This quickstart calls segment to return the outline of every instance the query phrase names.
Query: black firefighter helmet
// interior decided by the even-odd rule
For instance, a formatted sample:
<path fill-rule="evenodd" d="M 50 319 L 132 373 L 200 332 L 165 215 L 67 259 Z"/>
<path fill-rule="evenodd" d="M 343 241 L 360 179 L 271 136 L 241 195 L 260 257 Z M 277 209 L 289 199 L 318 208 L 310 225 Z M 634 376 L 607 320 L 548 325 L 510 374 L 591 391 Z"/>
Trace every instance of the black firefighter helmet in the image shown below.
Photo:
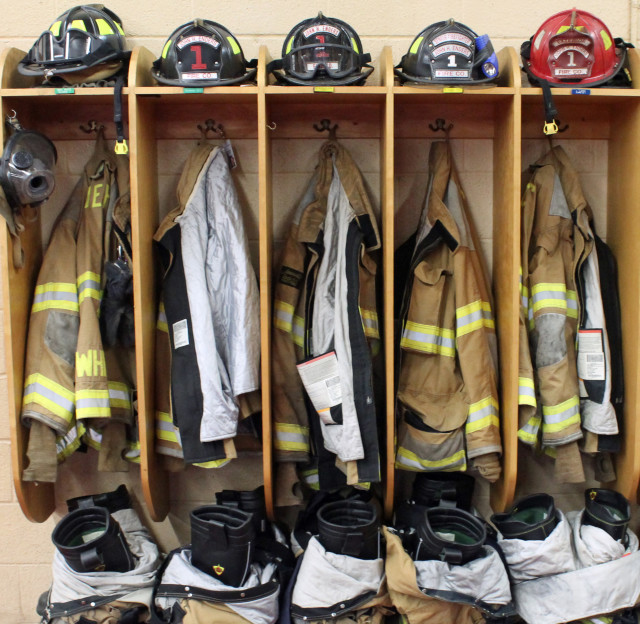
<path fill-rule="evenodd" d="M 108 78 L 118 72 L 131 53 L 125 50 L 126 43 L 121 21 L 117 15 L 99 3 L 74 6 L 59 16 L 47 30 L 43 32 L 24 58 L 19 62 L 18 71 L 25 75 L 39 75 L 49 79 L 59 75 L 68 83 L 90 82 Z"/>
<path fill-rule="evenodd" d="M 358 35 L 350 25 L 341 20 L 324 16 L 320 11 L 316 17 L 304 20 L 295 26 L 287 36 L 283 45 L 282 59 L 273 61 L 269 66 L 269 71 L 273 72 L 279 82 L 297 85 L 354 85 L 363 83 L 373 70 L 369 64 L 371 56 L 362 52 L 362 44 Z"/>
<path fill-rule="evenodd" d="M 195 19 L 176 28 L 166 42 L 161 55 L 153 64 L 152 73 L 159 83 L 176 86 L 217 86 L 233 84 L 253 80 L 256 74 L 256 60 L 247 62 L 236 38 L 223 26 L 210 20 Z"/>
<path fill-rule="evenodd" d="M 395 72 L 402 82 L 415 82 L 431 84 L 468 84 L 488 82 L 496 79 L 498 75 L 498 61 L 488 35 L 479 36 L 464 24 L 451 19 L 432 24 L 419 33 L 412 43 L 407 54 L 403 56 L 400 64 L 395 68 Z"/>

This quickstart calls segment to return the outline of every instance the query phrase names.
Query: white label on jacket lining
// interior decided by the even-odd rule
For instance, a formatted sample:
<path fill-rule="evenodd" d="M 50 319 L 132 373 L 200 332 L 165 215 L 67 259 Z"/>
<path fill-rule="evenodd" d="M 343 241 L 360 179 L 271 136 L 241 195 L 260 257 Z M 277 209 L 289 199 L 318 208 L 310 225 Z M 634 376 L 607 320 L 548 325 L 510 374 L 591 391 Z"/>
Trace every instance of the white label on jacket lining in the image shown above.
<path fill-rule="evenodd" d="M 174 348 L 177 349 L 189 345 L 188 324 L 187 318 L 182 320 L 174 323 L 173 328 Z"/>
<path fill-rule="evenodd" d="M 331 416 L 330 409 L 340 404 L 342 400 L 342 392 L 336 354 L 332 351 L 305 362 L 296 366 L 308 395 L 324 424 L 336 424 Z"/>
<path fill-rule="evenodd" d="M 605 380 L 605 360 L 603 348 L 602 329 L 589 329 L 587 330 L 579 330 L 578 337 L 578 356 L 577 361 L 578 373 L 579 379 L 590 381 L 598 381 Z"/>

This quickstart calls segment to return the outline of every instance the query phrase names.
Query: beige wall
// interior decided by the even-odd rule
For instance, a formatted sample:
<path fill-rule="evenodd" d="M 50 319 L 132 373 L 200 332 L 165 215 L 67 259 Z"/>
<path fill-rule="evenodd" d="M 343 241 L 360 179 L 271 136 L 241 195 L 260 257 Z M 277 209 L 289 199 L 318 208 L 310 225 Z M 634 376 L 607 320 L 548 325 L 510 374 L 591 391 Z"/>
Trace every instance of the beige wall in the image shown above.
<path fill-rule="evenodd" d="M 57 488 L 58 512 L 43 525 L 31 524 L 22 515 L 11 483 L 6 371 L 3 344 L 0 336 L 0 531 L 0 589 L 3 599 L 3 620 L 9 624 L 37 622 L 34 609 L 38 595 L 49 586 L 52 551 L 50 532 L 64 510 L 64 499 L 79 493 L 112 489 L 120 482 L 129 484 L 138 502 L 142 501 L 137 468 L 124 475 L 97 474 L 95 453 L 74 456 L 61 468 Z M 352 23 L 363 40 L 363 48 L 377 58 L 383 45 L 392 45 L 395 63 L 405 53 L 417 30 L 433 22 L 453 16 L 480 33 L 488 32 L 497 50 L 509 44 L 517 48 L 547 16 L 568 6 L 548 0 L 527 3 L 504 0 L 388 3 L 380 1 L 322 0 L 311 7 Z M 269 3 L 191 0 L 187 2 L 113 0 L 107 5 L 122 18 L 130 45 L 145 45 L 157 56 L 172 29 L 193 17 L 209 18 L 224 24 L 238 37 L 247 57 L 256 57 L 259 45 L 266 44 L 273 58 L 279 56 L 284 36 L 295 23 L 310 16 L 310 4 L 276 0 Z M 223 487 L 253 488 L 260 480 L 260 456 L 253 456 L 213 473 L 196 469 L 171 477 L 172 512 L 163 523 L 150 525 L 165 550 L 188 540 L 188 510 L 200 503 L 211 501 L 214 491 Z M 0 23 L 0 46 L 14 46 L 26 51 L 37 37 L 70 3 L 61 1 L 28 0 L 25 4 L 3 0 Z M 423 190 L 427 148 L 422 141 L 407 139 L 398 142 L 399 183 L 397 191 L 399 241 L 413 226 Z M 283 140 L 274 142 L 274 176 L 277 201 L 292 207 L 303 188 L 318 146 L 317 141 Z M 491 142 L 486 140 L 457 141 L 453 147 L 464 184 L 475 216 L 491 214 Z M 606 234 L 602 217 L 606 195 L 606 141 L 570 142 L 566 144 L 580 171 L 587 196 L 594 206 L 601 234 Z M 637 43 L 637 2 L 629 0 L 584 0 L 579 7 L 602 15 L 615 36 Z M 62 204 L 73 180 L 79 175 L 88 144 L 65 142 L 60 147 L 57 193 L 47 206 L 48 216 L 44 221 L 45 235 Z M 247 207 L 251 239 L 256 240 L 257 169 L 255 141 L 237 141 L 240 165 L 236 178 Z M 168 141 L 160 149 L 160 214 L 167 212 L 186 153 L 181 143 Z M 379 185 L 377 143 L 364 139 L 345 142 L 357 158 L 377 202 Z M 523 163 L 527 163 L 544 149 L 543 142 L 527 141 L 523 146 Z M 480 234 L 485 251 L 490 254 L 492 230 L 491 223 L 480 217 Z M 580 489 L 558 489 L 574 507 L 580 503 Z M 276 239 L 282 239 L 285 222 L 276 224 Z M 255 259 L 256 243 L 251 248 Z"/>

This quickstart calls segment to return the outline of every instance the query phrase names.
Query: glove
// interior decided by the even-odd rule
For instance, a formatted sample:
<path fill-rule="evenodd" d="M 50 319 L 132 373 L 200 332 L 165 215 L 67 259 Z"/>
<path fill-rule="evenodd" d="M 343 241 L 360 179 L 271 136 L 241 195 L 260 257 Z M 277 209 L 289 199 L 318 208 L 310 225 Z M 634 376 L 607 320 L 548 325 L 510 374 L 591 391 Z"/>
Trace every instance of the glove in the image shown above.
<path fill-rule="evenodd" d="M 474 458 L 472 459 L 474 467 L 478 470 L 479 474 L 492 484 L 497 481 L 501 473 L 501 467 L 498 453 L 494 452 Z"/>

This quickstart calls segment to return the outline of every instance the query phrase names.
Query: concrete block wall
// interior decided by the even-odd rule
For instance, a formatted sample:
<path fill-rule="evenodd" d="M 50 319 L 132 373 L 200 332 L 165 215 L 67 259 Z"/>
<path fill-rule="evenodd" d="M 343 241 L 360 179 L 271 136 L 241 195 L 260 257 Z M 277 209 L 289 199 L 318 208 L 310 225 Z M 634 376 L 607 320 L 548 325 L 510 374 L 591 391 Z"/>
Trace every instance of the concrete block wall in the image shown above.
<path fill-rule="evenodd" d="M 398 63 L 419 30 L 433 22 L 453 17 L 480 33 L 489 33 L 496 49 L 509 45 L 518 48 L 551 13 L 570 7 L 550 0 L 527 2 L 455 0 L 427 3 L 411 0 L 397 5 L 375 0 L 365 3 L 349 0 L 321 0 L 313 6 L 281 0 L 266 3 L 250 0 L 244 3 L 222 0 L 214 4 L 202 0 L 139 2 L 112 0 L 107 5 L 121 17 L 130 46 L 143 44 L 158 56 L 167 37 L 175 27 L 195 17 L 208 18 L 226 25 L 240 42 L 248 59 L 257 56 L 259 45 L 267 45 L 272 58 L 279 58 L 283 41 L 291 27 L 317 10 L 348 21 L 359 33 L 365 50 L 377 59 L 384 45 L 392 45 L 394 62 Z M 101 474 L 96 471 L 96 453 L 77 454 L 61 467 L 57 492 L 57 512 L 44 524 L 31 524 L 22 515 L 12 486 L 7 411 L 7 384 L 3 341 L 0 335 L 0 548 L 0 585 L 2 589 L 4 621 L 8 624 L 37 623 L 35 608 L 38 595 L 49 587 L 52 554 L 51 531 L 64 511 L 64 500 L 81 492 L 109 490 L 124 482 L 130 487 L 141 515 L 146 516 L 140 489 L 138 467 L 132 466 L 129 473 Z M 172 511 L 163 523 L 148 523 L 163 549 L 168 550 L 188 540 L 188 512 L 193 507 L 212 500 L 213 492 L 224 487 L 254 488 L 261 480 L 261 458 L 254 454 L 215 472 L 194 468 L 170 477 Z M 491 266 L 492 224 L 484 215 L 491 214 L 492 158 L 490 140 L 453 141 L 454 153 L 488 261 Z M 321 141 L 281 140 L 273 141 L 274 198 L 281 216 L 289 215 L 304 189 Z M 428 142 L 416 139 L 398 140 L 397 243 L 405 239 L 415 224 L 424 196 Z M 0 47 L 13 46 L 26 51 L 57 16 L 72 4 L 61 0 L 32 0 L 25 4 L 1 0 Z M 586 194 L 595 209 L 598 231 L 605 237 L 604 208 L 606 197 L 606 141 L 563 141 L 579 170 Z M 257 266 L 257 164 L 255 140 L 235 141 L 240 164 L 235 176 L 243 200 L 253 259 Z M 64 142 L 59 146 L 58 189 L 47 207 L 43 222 L 46 241 L 54 220 L 88 156 L 89 142 Z M 583 0 L 579 7 L 602 16 L 614 35 L 637 44 L 638 6 L 637 0 L 612 0 L 605 5 L 597 0 Z M 182 141 L 164 140 L 159 147 L 160 216 L 174 205 L 175 186 L 188 151 Z M 360 164 L 376 204 L 379 209 L 379 142 L 362 139 L 344 142 Z M 530 163 L 545 150 L 545 141 L 524 141 L 523 165 Z M 580 504 L 578 493 L 557 488 L 568 508 Z M 280 242 L 286 234 L 286 220 L 275 222 L 275 240 Z M 546 466 L 538 466 L 538 475 L 551 474 Z M 521 489 L 540 489 L 538 485 L 524 483 Z M 374 72 L 371 85 L 379 81 L 379 72 Z M 3 313 L 0 299 L 0 322 Z"/>

